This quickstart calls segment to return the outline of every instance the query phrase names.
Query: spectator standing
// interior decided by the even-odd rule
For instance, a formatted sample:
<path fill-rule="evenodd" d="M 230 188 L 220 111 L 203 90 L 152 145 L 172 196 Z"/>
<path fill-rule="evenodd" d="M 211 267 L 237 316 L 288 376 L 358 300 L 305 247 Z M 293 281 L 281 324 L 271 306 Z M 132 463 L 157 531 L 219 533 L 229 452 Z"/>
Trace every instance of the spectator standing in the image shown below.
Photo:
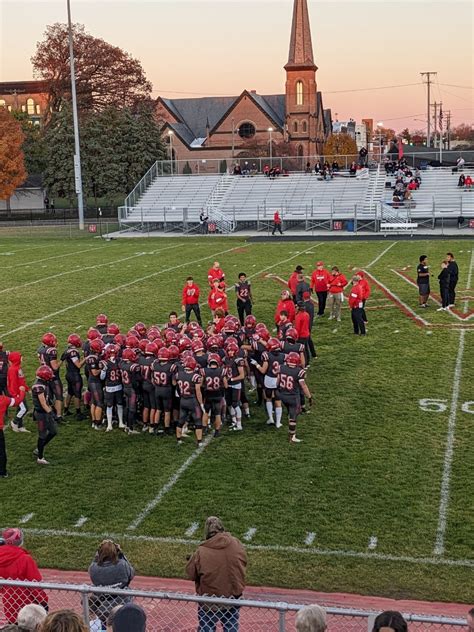
<path fill-rule="evenodd" d="M 7 457 L 4 430 L 4 420 L 7 409 L 11 406 L 20 406 L 24 399 L 26 390 L 24 386 L 20 386 L 18 390 L 18 396 L 12 397 L 5 395 L 0 395 L 0 478 L 8 478 L 7 465 Z"/>
<path fill-rule="evenodd" d="M 363 320 L 366 326 L 368 322 L 367 316 L 365 311 L 366 301 L 370 298 L 371 292 L 371 288 L 369 283 L 365 276 L 365 273 L 361 270 L 356 273 L 360 280 L 360 284 L 362 288 L 363 298 Z"/>
<path fill-rule="evenodd" d="M 49 210 L 49 203 L 50 205 L 49 199 L 47 195 L 45 195 L 44 200 L 44 206 L 46 210 Z"/>
<path fill-rule="evenodd" d="M 274 318 L 276 326 L 280 321 L 280 315 L 282 311 L 286 311 L 288 316 L 288 320 L 292 323 L 294 323 L 295 315 L 295 306 L 294 301 L 291 299 L 289 290 L 283 290 L 281 293 L 281 297 L 277 305 Z"/>
<path fill-rule="evenodd" d="M 301 265 L 297 265 L 295 269 L 290 276 L 288 282 L 288 287 L 291 293 L 293 299 L 296 304 L 296 298 L 298 279 L 298 275 L 303 274 L 304 269 Z"/>
<path fill-rule="evenodd" d="M 245 549 L 240 541 L 225 530 L 221 520 L 215 516 L 207 517 L 205 528 L 205 540 L 190 558 L 186 567 L 187 578 L 194 580 L 197 594 L 239 599 L 244 591 L 247 557 Z M 239 606 L 227 607 L 209 606 L 203 604 L 198 606 L 198 615 L 199 623 L 198 632 L 209 632 L 216 629 L 216 625 L 220 622 L 224 630 L 231 632 L 237 632 L 239 623 Z"/>
<path fill-rule="evenodd" d="M 221 268 L 219 262 L 215 261 L 213 265 L 208 272 L 208 282 L 210 287 L 213 288 L 213 283 L 216 278 L 218 280 L 221 287 L 225 289 L 225 274 Z"/>
<path fill-rule="evenodd" d="M 396 611 L 386 611 L 381 613 L 376 617 L 372 631 L 373 632 L 408 632 L 407 623 L 400 612 Z"/>
<path fill-rule="evenodd" d="M 247 276 L 244 272 L 240 272 L 238 278 L 238 283 L 235 284 L 235 288 L 237 299 L 237 309 L 240 323 L 243 327 L 245 321 L 245 317 L 252 314 L 252 304 L 253 300 L 250 281 L 247 280 Z"/>
<path fill-rule="evenodd" d="M 360 283 L 360 277 L 356 275 L 352 279 L 352 287 L 349 296 L 349 307 L 351 310 L 351 317 L 353 325 L 354 334 L 365 336 L 366 332 L 363 314 L 364 313 L 363 306 L 363 299 L 364 293 L 363 288 Z"/>
<path fill-rule="evenodd" d="M 324 262 L 319 260 L 316 264 L 316 269 L 312 272 L 310 287 L 316 293 L 318 301 L 318 306 L 317 317 L 322 317 L 325 311 L 328 292 L 328 283 L 330 275 L 329 271 L 324 268 Z"/>
<path fill-rule="evenodd" d="M 459 276 L 459 267 L 452 252 L 448 252 L 446 258 L 448 264 L 447 268 L 450 276 L 449 285 L 449 307 L 453 307 L 455 304 L 455 298 L 456 296 L 455 289 L 457 285 Z"/>
<path fill-rule="evenodd" d="M 40 632 L 89 632 L 89 628 L 78 614 L 71 610 L 63 609 L 65 610 L 59 610 L 48 615 L 43 622 L 40 629 Z"/>
<path fill-rule="evenodd" d="M 312 337 L 312 330 L 314 323 L 314 303 L 309 292 L 303 292 L 303 301 L 305 306 L 305 310 L 309 316 L 309 322 L 310 334 L 308 340 L 309 351 L 312 357 L 316 358 L 317 356 Z"/>
<path fill-rule="evenodd" d="M 303 274 L 299 274 L 297 278 L 296 295 L 296 304 L 304 300 L 304 293 L 311 293 L 310 285 L 307 282 Z"/>
<path fill-rule="evenodd" d="M 273 223 L 273 228 L 272 235 L 275 235 L 276 230 L 277 231 L 282 235 L 283 235 L 282 230 L 282 220 L 278 210 L 274 212 Z"/>
<path fill-rule="evenodd" d="M 35 604 L 29 604 L 22 607 L 18 614 L 17 622 L 18 626 L 22 632 L 39 632 L 40 627 L 47 615 L 46 611 L 42 606 Z"/>
<path fill-rule="evenodd" d="M 330 312 L 329 320 L 336 319 L 339 323 L 341 320 L 341 308 L 343 300 L 343 291 L 348 283 L 346 278 L 339 270 L 338 266 L 333 266 L 331 273 L 328 280 L 328 305 Z"/>
<path fill-rule="evenodd" d="M 123 589 L 128 588 L 130 583 L 134 576 L 135 572 L 133 567 L 122 552 L 120 545 L 111 540 L 104 540 L 99 546 L 93 561 L 90 565 L 88 570 L 91 581 L 94 586 L 119 588 Z M 89 600 L 91 610 L 100 620 L 105 628 L 108 615 L 114 607 L 129 602 L 130 598 L 117 595 L 101 594 L 92 594 Z"/>
<path fill-rule="evenodd" d="M 438 276 L 442 306 L 436 310 L 438 311 L 446 311 L 449 309 L 450 291 L 450 276 L 448 266 L 448 261 L 444 260 L 441 264 L 441 271 Z"/>
<path fill-rule="evenodd" d="M 208 222 L 209 218 L 205 210 L 203 209 L 202 209 L 199 217 L 201 234 L 208 234 Z"/>
<path fill-rule="evenodd" d="M 53 199 L 52 198 L 50 202 L 50 206 L 51 214 L 54 215 L 55 215 L 55 204 Z"/>
<path fill-rule="evenodd" d="M 24 581 L 42 581 L 42 576 L 34 560 L 28 552 L 22 545 L 24 537 L 21 528 L 7 528 L 2 531 L 0 543 L 0 578 Z M 47 609 L 48 597 L 42 589 L 4 586 L 2 593 L 4 615 L 9 623 L 15 623 L 21 608 L 27 604 L 36 603 Z"/>
<path fill-rule="evenodd" d="M 419 258 L 419 263 L 417 267 L 417 283 L 419 290 L 419 303 L 421 308 L 427 308 L 427 302 L 429 298 L 430 292 L 430 275 L 428 263 L 428 259 L 426 255 L 421 255 Z"/>
<path fill-rule="evenodd" d="M 325 632 L 327 626 L 326 617 L 326 613 L 324 609 L 317 605 L 310 605 L 304 607 L 298 611 L 296 618 L 296 632 Z"/>
<path fill-rule="evenodd" d="M 185 285 L 182 292 L 182 308 L 185 313 L 185 320 L 187 325 L 190 321 L 191 312 L 195 314 L 198 323 L 201 327 L 202 325 L 199 302 L 200 290 L 199 286 L 195 284 L 192 276 L 187 277 Z"/>

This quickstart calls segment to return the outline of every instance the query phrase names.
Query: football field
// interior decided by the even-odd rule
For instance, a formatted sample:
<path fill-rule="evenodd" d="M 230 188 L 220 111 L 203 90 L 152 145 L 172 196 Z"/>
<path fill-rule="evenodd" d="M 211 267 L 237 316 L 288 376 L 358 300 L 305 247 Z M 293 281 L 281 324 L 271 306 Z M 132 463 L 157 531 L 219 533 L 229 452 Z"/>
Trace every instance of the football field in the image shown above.
<path fill-rule="evenodd" d="M 88 422 L 70 421 L 46 449 L 50 467 L 39 467 L 31 454 L 36 444 L 36 426 L 29 416 L 26 424 L 32 435 L 5 431 L 11 477 L 0 481 L 1 526 L 23 525 L 27 533 L 27 545 L 43 567 L 86 569 L 101 538 L 107 533 L 118 539 L 140 573 L 182 577 L 187 555 L 196 547 L 207 515 L 220 515 L 227 529 L 249 545 L 249 583 L 440 600 L 471 601 L 474 595 L 474 241 L 326 241 L 254 243 L 235 238 L 171 238 L 104 241 L 86 236 L 77 238 L 0 237 L 0 337 L 6 349 L 22 351 L 28 384 L 33 383 L 37 349 L 44 331 L 54 331 L 62 351 L 69 333 L 84 335 L 102 311 L 125 332 L 137 321 L 164 324 L 171 309 L 180 310 L 184 279 L 192 273 L 206 301 L 207 269 L 218 259 L 230 284 L 242 270 L 251 278 L 257 319 L 271 325 L 282 284 L 299 263 L 309 275 L 318 259 L 336 266 L 349 278 L 355 268 L 365 270 L 373 289 L 368 308 L 369 325 L 367 338 L 354 337 L 346 301 L 341 323 L 317 318 L 312 335 L 319 355 L 307 373 L 314 404 L 309 414 L 299 417 L 298 436 L 304 441 L 296 446 L 288 444 L 286 430 L 266 426 L 264 410 L 253 406 L 243 433 L 225 433 L 220 440 L 207 439 L 199 451 L 191 439 L 179 450 L 173 437 L 93 432 Z M 454 252 L 460 271 L 456 309 L 449 313 L 437 311 L 439 263 L 448 251 Z M 429 256 L 433 297 L 427 310 L 417 308 L 416 267 L 421 253 Z M 204 304 L 204 321 L 211 316 Z M 236 303 L 229 291 L 231 310 Z"/>

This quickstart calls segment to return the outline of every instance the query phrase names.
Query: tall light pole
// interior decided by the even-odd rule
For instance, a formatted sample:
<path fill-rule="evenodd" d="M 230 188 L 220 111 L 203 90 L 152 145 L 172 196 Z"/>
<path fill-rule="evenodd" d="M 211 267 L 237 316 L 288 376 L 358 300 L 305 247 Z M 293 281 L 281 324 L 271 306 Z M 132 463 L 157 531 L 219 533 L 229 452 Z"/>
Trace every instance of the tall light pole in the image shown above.
<path fill-rule="evenodd" d="M 232 159 L 234 159 L 235 149 L 235 121 L 233 117 L 232 118 Z"/>
<path fill-rule="evenodd" d="M 84 217 L 83 196 L 81 168 L 80 147 L 79 127 L 78 123 L 77 100 L 75 77 L 75 72 L 74 55 L 70 0 L 67 0 L 68 26 L 69 48 L 70 63 L 71 85 L 72 102 L 74 135 L 75 143 L 74 166 L 75 182 L 75 189 L 77 194 L 78 204 L 79 229 L 84 231 Z"/>
<path fill-rule="evenodd" d="M 170 163 L 170 172 L 172 176 L 173 174 L 173 148 L 172 141 L 174 133 L 172 130 L 168 130 L 169 143 Z"/>
<path fill-rule="evenodd" d="M 270 165 L 270 169 L 272 166 L 272 135 L 273 129 L 271 126 L 269 129 L 268 127 L 269 137 L 269 147 Z"/>

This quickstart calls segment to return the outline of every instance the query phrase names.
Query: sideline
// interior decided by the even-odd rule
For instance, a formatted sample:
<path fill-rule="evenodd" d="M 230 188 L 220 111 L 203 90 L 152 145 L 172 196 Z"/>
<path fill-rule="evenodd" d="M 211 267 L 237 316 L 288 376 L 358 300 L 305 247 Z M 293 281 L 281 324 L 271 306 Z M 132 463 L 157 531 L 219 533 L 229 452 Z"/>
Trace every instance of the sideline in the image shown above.
<path fill-rule="evenodd" d="M 391 248 L 397 244 L 398 244 L 398 241 L 396 241 L 391 244 L 381 253 L 372 261 L 366 266 L 364 267 L 369 268 L 371 267 L 381 259 Z"/>

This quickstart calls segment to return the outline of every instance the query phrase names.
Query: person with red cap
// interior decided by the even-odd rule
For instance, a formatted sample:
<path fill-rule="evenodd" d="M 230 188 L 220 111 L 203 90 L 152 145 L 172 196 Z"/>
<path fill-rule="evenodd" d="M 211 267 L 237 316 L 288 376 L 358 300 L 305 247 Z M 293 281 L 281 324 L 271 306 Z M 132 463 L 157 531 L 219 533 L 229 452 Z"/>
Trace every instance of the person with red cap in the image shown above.
<path fill-rule="evenodd" d="M 339 270 L 338 266 L 333 266 L 331 274 L 328 281 L 328 290 L 329 294 L 328 301 L 330 312 L 329 320 L 336 319 L 339 323 L 341 320 L 341 308 L 344 296 L 343 291 L 348 283 L 346 278 Z"/>
<path fill-rule="evenodd" d="M 311 278 L 311 288 L 318 298 L 318 306 L 317 317 L 321 317 L 324 315 L 328 292 L 330 274 L 328 270 L 324 268 L 324 262 L 319 260 L 316 264 L 316 268 L 313 272 Z"/>
<path fill-rule="evenodd" d="M 18 528 L 7 528 L 2 531 L 0 539 L 0 578 L 5 579 L 24 581 L 42 581 L 42 576 L 35 561 L 27 550 L 23 548 L 23 531 Z M 4 586 L 2 590 L 3 608 L 6 619 L 10 623 L 16 623 L 19 610 L 25 606 L 32 603 L 42 605 L 47 611 L 48 607 L 48 596 L 42 589 Z"/>
<path fill-rule="evenodd" d="M 7 458 L 4 431 L 4 420 L 7 409 L 11 406 L 20 406 L 24 399 L 26 391 L 26 387 L 22 385 L 18 387 L 18 394 L 14 397 L 4 395 L 0 395 L 0 478 L 8 478 L 7 467 Z"/>
<path fill-rule="evenodd" d="M 294 323 L 295 315 L 295 305 L 293 301 L 290 296 L 290 292 L 287 290 L 283 290 L 281 293 L 281 297 L 277 305 L 274 318 L 275 324 L 278 326 L 280 322 L 280 315 L 282 311 L 286 311 L 288 319 L 291 323 Z"/>

